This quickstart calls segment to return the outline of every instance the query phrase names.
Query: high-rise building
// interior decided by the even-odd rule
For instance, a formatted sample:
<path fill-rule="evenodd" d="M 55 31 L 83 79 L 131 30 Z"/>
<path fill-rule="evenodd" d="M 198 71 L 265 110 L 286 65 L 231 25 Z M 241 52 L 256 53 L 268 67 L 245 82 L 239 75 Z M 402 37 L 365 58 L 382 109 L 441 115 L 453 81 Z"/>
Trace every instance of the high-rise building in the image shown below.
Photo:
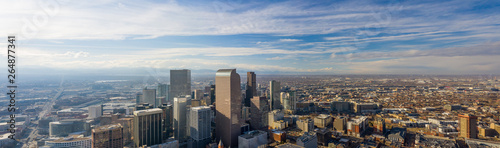
<path fill-rule="evenodd" d="M 280 110 L 273 110 L 268 113 L 268 125 L 269 127 L 274 129 L 274 124 L 275 122 L 280 120 L 284 120 L 284 113 Z"/>
<path fill-rule="evenodd" d="M 281 87 L 280 86 L 280 82 L 278 82 L 274 80 L 271 81 L 269 86 L 270 90 L 270 94 L 271 110 L 280 109 L 281 109 L 280 96 Z"/>
<path fill-rule="evenodd" d="M 173 109 L 174 107 L 173 116 L 173 122 L 174 138 L 180 142 L 178 143 L 184 143 L 187 139 L 187 111 L 188 99 L 192 97 L 188 95 L 189 96 L 183 96 L 175 97 L 174 100 Z"/>
<path fill-rule="evenodd" d="M 136 105 L 141 104 L 142 98 L 142 94 L 141 93 L 137 93 L 136 96 Z"/>
<path fill-rule="evenodd" d="M 163 115 L 162 113 L 163 119 L 163 136 L 164 140 L 168 139 L 169 137 L 173 136 L 173 106 L 169 104 L 161 104 L 163 105 L 158 108 L 161 108 L 163 111 Z"/>
<path fill-rule="evenodd" d="M 203 99 L 204 94 L 203 90 L 196 89 L 195 91 L 194 89 L 194 99 L 201 100 Z"/>
<path fill-rule="evenodd" d="M 297 99 L 296 95 L 294 91 L 290 91 L 286 92 L 281 92 L 280 96 L 281 100 L 282 105 L 283 103 L 284 110 L 289 111 L 291 111 L 293 113 L 295 112 Z"/>
<path fill-rule="evenodd" d="M 247 76 L 246 93 L 246 97 L 244 102 L 245 104 L 245 106 L 250 107 L 251 105 L 251 99 L 255 96 L 257 96 L 256 83 L 256 76 L 254 72 L 247 72 Z"/>
<path fill-rule="evenodd" d="M 193 147 L 199 148 L 203 148 L 208 144 L 210 143 L 211 137 L 211 123 L 212 111 L 210 107 L 206 106 L 201 106 L 197 107 L 192 107 L 189 114 L 190 118 L 189 123 L 190 130 L 190 135 L 193 140 Z"/>
<path fill-rule="evenodd" d="M 102 106 L 100 105 L 97 105 L 93 106 L 89 106 L 88 109 L 88 118 L 94 119 L 92 118 L 97 118 L 101 117 L 103 113 L 102 108 Z"/>
<path fill-rule="evenodd" d="M 168 94 L 169 92 L 169 85 L 165 84 L 160 84 L 162 83 L 158 84 L 157 96 L 158 98 L 162 98 L 165 100 L 160 100 L 161 104 L 165 103 L 170 102 Z"/>
<path fill-rule="evenodd" d="M 162 116 L 163 112 L 162 109 L 158 108 L 153 108 L 155 109 L 149 109 L 137 111 L 134 111 L 134 124 L 133 122 L 134 130 L 133 134 L 134 139 L 133 140 L 136 146 L 136 147 L 156 145 L 157 144 L 161 144 L 162 142 L 163 137 L 162 130 L 163 132 L 162 121 Z"/>
<path fill-rule="evenodd" d="M 367 117 L 363 116 L 360 117 L 355 119 L 352 119 L 352 121 L 348 121 L 347 124 L 347 131 L 348 135 L 359 137 L 361 137 L 363 136 L 365 132 L 368 127 L 368 124 Z"/>
<path fill-rule="evenodd" d="M 191 71 L 187 69 L 184 69 L 180 70 L 170 70 L 170 79 L 169 96 L 169 100 L 173 100 L 175 97 L 191 95 Z"/>
<path fill-rule="evenodd" d="M 123 128 L 123 141 L 124 145 L 127 145 L 132 142 L 133 136 L 133 127 L 134 129 L 133 122 L 133 118 L 128 118 L 122 118 L 118 119 L 117 123 L 119 123 Z"/>
<path fill-rule="evenodd" d="M 459 118 L 460 132 L 459 137 L 470 138 L 477 138 L 478 133 L 477 130 L 477 116 L 476 116 L 469 114 L 458 114 Z"/>
<path fill-rule="evenodd" d="M 346 134 L 347 130 L 347 118 L 343 116 L 339 116 L 335 118 L 334 123 L 334 130 L 339 132 L 343 132 L 341 133 Z"/>
<path fill-rule="evenodd" d="M 156 89 L 149 89 L 145 88 L 143 89 L 142 102 L 140 103 L 148 103 L 153 106 L 154 109 L 156 107 L 160 104 L 157 104 L 156 95 Z"/>
<path fill-rule="evenodd" d="M 376 134 L 380 135 L 384 135 L 386 129 L 385 126 L 385 122 L 383 118 L 376 118 L 374 122 L 373 123 L 374 130 L 373 133 Z"/>
<path fill-rule="evenodd" d="M 303 120 L 298 120 L 296 121 L 297 127 L 298 128 L 304 132 L 312 132 L 314 129 L 314 124 L 313 120 L 309 119 L 301 119 Z"/>
<path fill-rule="evenodd" d="M 216 88 L 215 85 L 211 85 L 210 87 L 210 91 L 209 95 L 210 99 L 210 104 L 214 104 L 216 102 L 216 98 L 215 94 L 216 96 L 215 92 Z"/>
<path fill-rule="evenodd" d="M 122 148 L 123 146 L 123 128 L 121 124 L 111 124 L 109 125 L 101 126 L 97 127 L 92 130 L 92 147 L 95 148 L 105 148 L 103 147 L 110 148 Z"/>
<path fill-rule="evenodd" d="M 252 129 L 256 130 L 264 128 L 267 123 L 267 114 L 269 109 L 268 104 L 266 97 L 264 97 L 254 96 L 251 100 L 251 105 L 250 110 L 251 116 L 250 125 Z"/>
<path fill-rule="evenodd" d="M 241 132 L 241 106 L 241 90 L 240 82 L 241 84 L 240 75 L 236 71 L 236 69 L 219 69 L 216 74 L 215 82 L 217 87 L 216 92 L 217 99 L 216 102 L 216 136 L 217 141 L 222 140 L 223 144 L 227 146 L 234 147 L 238 147 L 238 137 Z"/>
<path fill-rule="evenodd" d="M 318 145 L 319 144 L 323 146 L 327 146 L 328 144 L 332 138 L 331 134 L 332 134 L 330 130 L 327 128 L 321 128 L 316 131 Z"/>

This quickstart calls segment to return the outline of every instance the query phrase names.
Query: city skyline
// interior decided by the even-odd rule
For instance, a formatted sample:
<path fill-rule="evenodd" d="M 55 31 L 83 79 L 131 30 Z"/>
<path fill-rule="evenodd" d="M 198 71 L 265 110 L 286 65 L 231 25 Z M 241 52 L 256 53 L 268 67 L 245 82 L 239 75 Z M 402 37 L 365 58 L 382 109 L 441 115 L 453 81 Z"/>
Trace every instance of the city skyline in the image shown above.
<path fill-rule="evenodd" d="M 499 2 L 491 1 L 476 2 L 472 1 L 423 2 L 403 1 L 381 2 L 351 1 L 326 1 L 317 2 L 295 1 L 235 1 L 151 1 L 147 2 L 115 1 L 76 2 L 56 0 L 43 3 L 27 1 L 6 4 L 0 6 L 5 23 L 0 24 L 0 32 L 4 35 L 18 35 L 18 51 L 20 74 L 54 73 L 71 75 L 77 73 L 101 75 L 140 74 L 171 69 L 192 69 L 194 74 L 210 74 L 221 68 L 235 68 L 245 71 L 254 71 L 260 74 L 500 74 L 500 65 L 496 59 L 500 58 L 499 47 Z M 0 55 L 6 57 L 5 52 Z"/>

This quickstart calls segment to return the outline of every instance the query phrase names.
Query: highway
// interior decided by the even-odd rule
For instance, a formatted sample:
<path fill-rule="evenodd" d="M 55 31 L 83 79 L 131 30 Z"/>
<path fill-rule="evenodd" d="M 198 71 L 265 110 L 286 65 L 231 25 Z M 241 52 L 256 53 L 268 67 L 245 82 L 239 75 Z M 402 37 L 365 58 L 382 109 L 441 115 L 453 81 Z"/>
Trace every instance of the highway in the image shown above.
<path fill-rule="evenodd" d="M 50 114 L 52 110 L 52 106 L 55 105 L 55 101 L 59 99 L 63 93 L 64 91 L 65 90 L 61 87 L 60 87 L 56 95 L 50 99 L 50 102 L 48 102 L 44 105 L 43 109 L 39 114 L 37 120 L 32 122 L 37 122 L 44 117 L 50 115 Z M 32 130 L 29 135 L 26 139 L 21 139 L 20 141 L 23 145 L 22 144 L 22 148 L 30 148 L 30 144 L 33 147 L 35 147 L 36 143 L 35 145 L 36 141 L 34 140 L 38 135 L 38 123 L 36 127 L 26 127 L 31 129 L 33 129 Z M 61 85 L 62 87 L 62 82 Z"/>

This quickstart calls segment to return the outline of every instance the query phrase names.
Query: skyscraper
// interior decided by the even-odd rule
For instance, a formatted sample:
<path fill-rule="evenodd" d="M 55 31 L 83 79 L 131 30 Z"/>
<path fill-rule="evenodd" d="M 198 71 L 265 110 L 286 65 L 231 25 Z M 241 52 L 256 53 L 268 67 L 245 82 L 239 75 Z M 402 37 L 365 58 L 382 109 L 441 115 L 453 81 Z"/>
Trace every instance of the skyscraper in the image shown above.
<path fill-rule="evenodd" d="M 102 116 L 102 106 L 100 105 L 96 105 L 94 106 L 89 106 L 88 109 L 88 117 L 92 119 L 97 118 Z"/>
<path fill-rule="evenodd" d="M 158 108 L 161 108 L 163 111 L 163 135 L 164 141 L 173 135 L 173 106 L 168 104 L 163 104 Z"/>
<path fill-rule="evenodd" d="M 477 116 L 472 115 L 468 114 L 459 114 L 459 115 L 460 133 L 459 137 L 470 138 L 477 138 Z"/>
<path fill-rule="evenodd" d="M 269 86 L 270 90 L 270 94 L 271 110 L 280 109 L 281 109 L 280 97 L 280 93 L 281 89 L 280 86 L 280 82 L 278 82 L 274 80 L 271 81 Z"/>
<path fill-rule="evenodd" d="M 101 126 L 97 127 L 92 130 L 92 147 L 95 148 L 105 147 L 108 148 L 122 148 L 123 146 L 123 129 L 122 125 L 118 124 L 111 124 L 109 125 Z"/>
<path fill-rule="evenodd" d="M 136 145 L 136 147 L 145 146 L 143 145 L 149 146 L 159 144 L 163 143 L 162 142 L 163 137 L 162 130 L 163 132 L 162 125 L 162 113 L 163 113 L 162 109 L 156 108 L 152 109 L 151 109 L 136 111 L 134 111 L 134 124 L 133 122 L 134 130 L 134 140 L 133 140 Z"/>
<path fill-rule="evenodd" d="M 194 91 L 194 99 L 201 100 L 203 99 L 204 95 L 203 90 L 197 90 L 199 89 L 195 90 Z"/>
<path fill-rule="evenodd" d="M 174 100 L 173 109 L 174 107 L 173 115 L 173 117 L 174 139 L 179 140 L 179 144 L 187 140 L 187 116 L 187 112 L 188 98 L 192 97 L 188 95 L 189 96 L 183 96 L 175 97 Z"/>
<path fill-rule="evenodd" d="M 236 73 L 236 69 L 219 69 L 216 74 L 216 94 L 217 98 L 216 103 L 216 136 L 217 141 L 222 140 L 223 144 L 227 146 L 233 147 L 237 147 L 238 143 L 238 139 L 237 139 L 241 132 L 240 120 L 241 118 L 241 96 L 240 76 Z"/>
<path fill-rule="evenodd" d="M 252 97 L 257 95 L 256 84 L 256 76 L 254 72 L 247 72 L 247 76 L 246 93 L 246 97 L 244 102 L 245 104 L 245 106 L 250 107 Z"/>
<path fill-rule="evenodd" d="M 181 70 L 170 70 L 170 79 L 169 96 L 169 100 L 173 100 L 174 97 L 184 96 L 191 95 L 191 71 L 187 69 L 183 69 Z"/>
<path fill-rule="evenodd" d="M 150 89 L 144 88 L 143 90 L 142 101 L 139 103 L 148 103 L 154 107 L 154 108 L 158 106 L 160 104 L 157 104 L 156 97 L 156 89 Z"/>
<path fill-rule="evenodd" d="M 212 110 L 207 106 L 201 106 L 197 107 L 192 107 L 190 110 L 190 119 L 189 121 L 190 135 L 193 140 L 194 144 L 192 145 L 197 148 L 203 148 L 210 142 L 211 138 L 211 124 Z"/>
<path fill-rule="evenodd" d="M 209 92 L 210 100 L 210 104 L 212 104 L 216 102 L 216 98 L 215 93 L 216 88 L 215 85 L 211 85 L 210 88 L 210 94 Z"/>
<path fill-rule="evenodd" d="M 280 96 L 281 100 L 281 101 L 283 105 L 284 110 L 291 111 L 292 113 L 295 112 L 297 100 L 297 98 L 294 91 L 289 91 L 287 92 L 281 92 Z"/>
<path fill-rule="evenodd" d="M 268 104 L 266 97 L 264 97 L 254 96 L 251 100 L 251 105 L 250 109 L 251 115 L 250 125 L 253 130 L 258 130 L 264 128 L 265 125 L 267 125 L 267 114 L 269 109 Z"/>
<path fill-rule="evenodd" d="M 164 98 L 166 100 L 160 100 L 161 104 L 162 103 L 170 102 L 168 95 L 169 91 L 169 85 L 165 84 L 160 84 L 162 83 L 158 84 L 157 96 L 160 98 Z"/>

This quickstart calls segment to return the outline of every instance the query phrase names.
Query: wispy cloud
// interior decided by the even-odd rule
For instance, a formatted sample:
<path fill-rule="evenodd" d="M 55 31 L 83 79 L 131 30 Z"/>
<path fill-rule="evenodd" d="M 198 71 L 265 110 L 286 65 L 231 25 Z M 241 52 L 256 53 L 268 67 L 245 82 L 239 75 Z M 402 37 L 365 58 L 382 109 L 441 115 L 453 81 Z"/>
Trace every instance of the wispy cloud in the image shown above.
<path fill-rule="evenodd" d="M 294 42 L 301 41 L 303 40 L 297 39 L 280 39 L 281 42 Z"/>

